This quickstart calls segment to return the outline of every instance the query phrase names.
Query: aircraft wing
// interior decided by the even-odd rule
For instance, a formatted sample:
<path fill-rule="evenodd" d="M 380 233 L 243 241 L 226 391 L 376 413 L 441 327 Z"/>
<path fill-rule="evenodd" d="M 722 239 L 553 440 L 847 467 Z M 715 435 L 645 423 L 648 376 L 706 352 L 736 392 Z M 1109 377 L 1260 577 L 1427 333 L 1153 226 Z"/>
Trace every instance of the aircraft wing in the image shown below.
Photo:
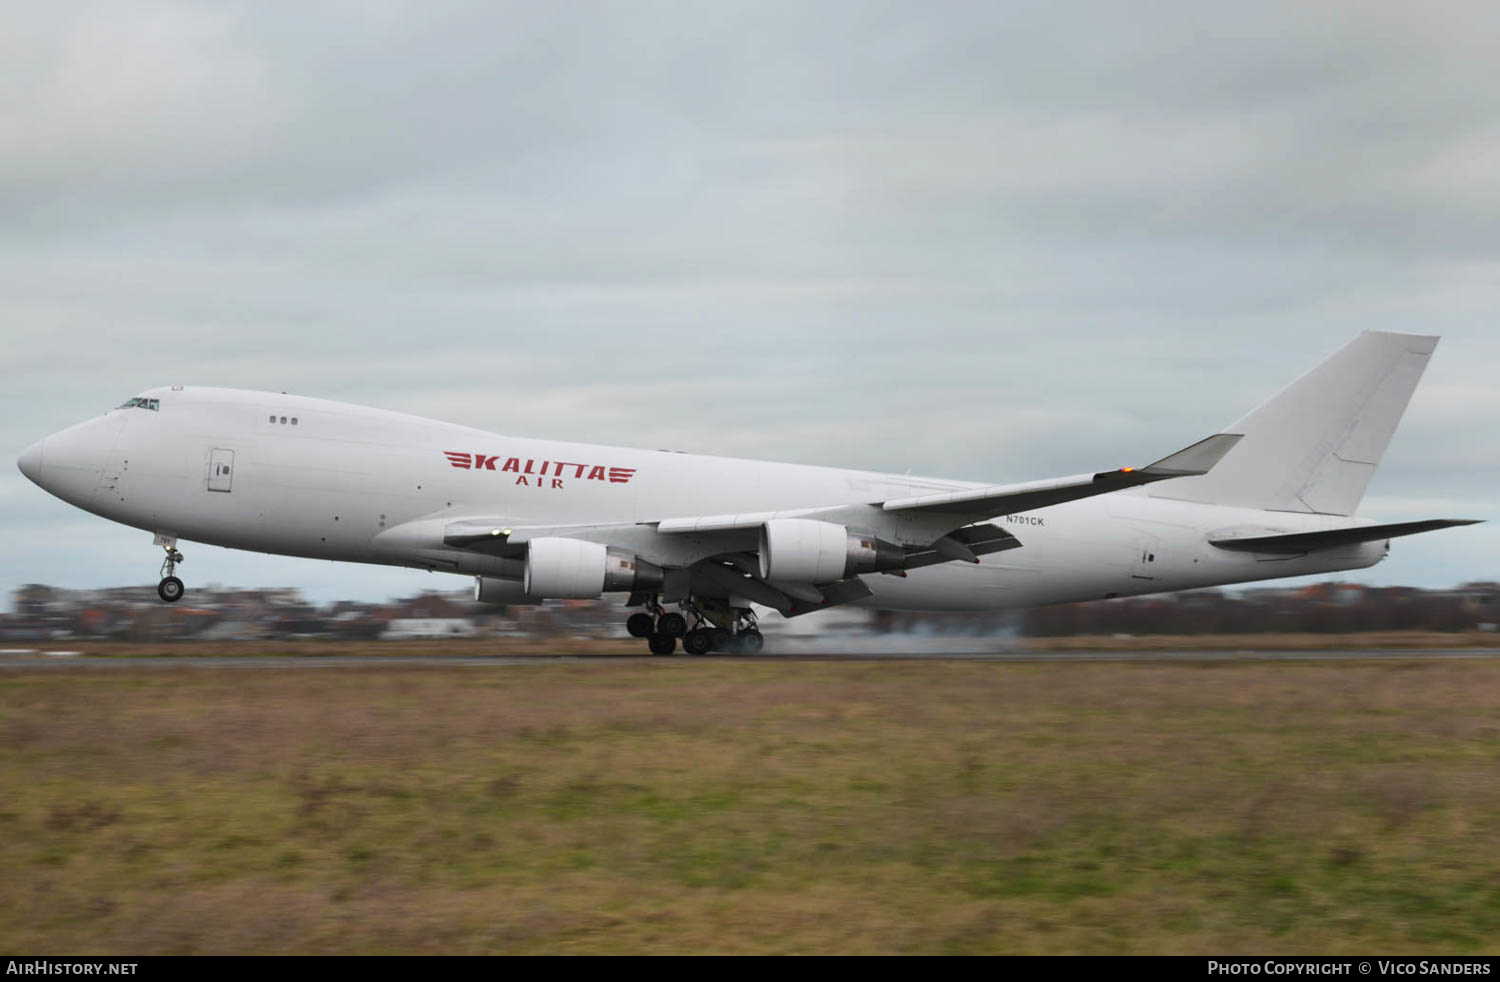
<path fill-rule="evenodd" d="M 877 502 L 867 505 L 811 507 L 803 509 L 665 519 L 655 524 L 658 531 L 667 534 L 703 533 L 753 529 L 772 519 L 801 518 L 876 526 L 871 530 L 880 535 L 882 525 L 892 520 L 915 519 L 919 528 L 933 530 L 930 541 L 947 532 L 986 518 L 1036 509 L 1168 479 L 1205 474 L 1242 439 L 1238 434 L 1216 434 L 1144 467 L 1082 474 L 1064 478 L 932 493 Z M 858 513 L 872 508 L 887 514 L 886 520 Z"/>
<path fill-rule="evenodd" d="M 721 552 L 754 551 L 753 539 L 746 536 L 775 519 L 798 518 L 841 524 L 879 536 L 887 536 L 922 555 L 921 565 L 952 559 L 976 561 L 975 556 L 1021 545 L 1014 537 L 992 525 L 977 524 L 990 517 L 1035 509 L 1164 480 L 1207 473 L 1241 438 L 1236 434 L 1217 434 L 1146 466 L 1078 475 L 1065 478 L 933 493 L 869 503 L 815 506 L 772 511 L 673 518 L 625 524 L 508 527 L 503 520 L 478 517 L 444 523 L 441 540 L 448 546 L 508 557 L 524 556 L 526 540 L 546 536 L 575 537 L 637 547 L 654 562 L 686 564 Z M 689 539 L 695 543 L 691 561 L 683 552 Z M 648 547 L 654 539 L 658 549 Z"/>
<path fill-rule="evenodd" d="M 551 536 L 586 539 L 629 551 L 668 570 L 666 594 L 674 594 L 674 570 L 691 571 L 690 576 L 792 615 L 868 596 L 869 590 L 856 574 L 830 583 L 803 584 L 761 580 L 755 559 L 762 525 L 779 519 L 803 519 L 839 525 L 886 542 L 897 558 L 879 571 L 903 577 L 907 570 L 958 560 L 977 563 L 982 555 L 1020 547 L 1024 544 L 1008 531 L 983 519 L 1035 509 L 1164 480 L 1207 473 L 1241 439 L 1237 434 L 1217 434 L 1141 468 L 1125 468 L 1058 479 L 926 494 L 890 500 L 738 514 L 685 517 L 625 524 L 529 526 L 508 526 L 500 519 L 473 517 L 440 523 L 442 545 L 513 561 L 525 558 L 528 541 Z"/>
<path fill-rule="evenodd" d="M 1168 479 L 1205 474 L 1242 439 L 1239 434 L 1216 434 L 1142 468 L 1125 467 L 1116 470 L 1020 484 L 996 485 L 963 491 L 927 494 L 885 501 L 880 505 L 885 512 L 920 511 L 943 514 L 992 516 L 1027 511 Z"/>

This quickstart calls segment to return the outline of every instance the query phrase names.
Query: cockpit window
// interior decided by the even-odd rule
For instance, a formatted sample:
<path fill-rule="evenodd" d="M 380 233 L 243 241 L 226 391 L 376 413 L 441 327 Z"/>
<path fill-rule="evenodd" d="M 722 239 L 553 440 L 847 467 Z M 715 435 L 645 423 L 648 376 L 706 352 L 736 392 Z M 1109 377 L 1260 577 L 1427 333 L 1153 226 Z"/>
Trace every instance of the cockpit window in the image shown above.
<path fill-rule="evenodd" d="M 159 411 L 160 399 L 149 399 L 141 397 L 136 397 L 128 400 L 116 408 L 138 408 L 147 409 L 153 411 Z"/>

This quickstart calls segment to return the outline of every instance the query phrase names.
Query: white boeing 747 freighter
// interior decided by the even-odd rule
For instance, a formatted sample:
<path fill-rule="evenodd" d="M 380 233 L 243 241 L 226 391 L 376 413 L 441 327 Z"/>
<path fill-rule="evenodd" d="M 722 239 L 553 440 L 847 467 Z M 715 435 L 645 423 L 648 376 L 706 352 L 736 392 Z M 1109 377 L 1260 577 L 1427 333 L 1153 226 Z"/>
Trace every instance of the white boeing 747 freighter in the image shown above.
<path fill-rule="evenodd" d="M 656 652 L 755 651 L 763 645 L 752 604 L 793 616 L 850 603 L 897 610 L 986 610 L 1109 598 L 1367 567 L 1384 558 L 1392 538 L 1470 522 L 1450 519 L 1379 524 L 1353 517 L 1438 338 L 1368 331 L 1226 430 L 1145 466 L 1003 485 L 521 438 L 371 408 L 268 392 L 177 385 L 148 390 L 103 415 L 52 434 L 24 451 L 18 467 L 34 483 L 79 508 L 152 533 L 165 554 L 158 593 L 169 604 L 183 596 L 178 540 L 303 557 L 401 566 L 472 575 L 478 600 L 512 605 L 620 593 L 636 611 L 625 626 Z"/>

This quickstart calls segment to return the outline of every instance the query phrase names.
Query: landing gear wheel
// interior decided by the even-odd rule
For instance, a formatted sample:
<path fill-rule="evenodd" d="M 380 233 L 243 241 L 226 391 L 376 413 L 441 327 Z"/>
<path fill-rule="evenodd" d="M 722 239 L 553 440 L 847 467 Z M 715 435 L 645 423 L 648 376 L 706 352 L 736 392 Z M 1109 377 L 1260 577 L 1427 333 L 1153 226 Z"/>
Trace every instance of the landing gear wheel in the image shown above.
<path fill-rule="evenodd" d="M 662 614 L 657 623 L 657 631 L 674 639 L 683 636 L 687 633 L 687 620 L 682 614 L 674 612 Z"/>
<path fill-rule="evenodd" d="M 648 613 L 637 613 L 630 616 L 626 622 L 626 630 L 632 637 L 645 638 L 650 637 L 655 631 L 653 619 Z"/>
<path fill-rule="evenodd" d="M 175 576 L 175 566 L 183 561 L 183 555 L 175 547 L 175 539 L 161 540 L 171 544 L 164 544 L 165 556 L 160 571 L 161 577 L 158 586 L 159 597 L 166 603 L 174 603 L 182 597 L 185 591 L 184 583 Z"/>
<path fill-rule="evenodd" d="M 716 627 L 709 629 L 713 649 L 721 651 L 730 649 L 733 638 L 733 635 L 726 629 Z"/>
<path fill-rule="evenodd" d="M 649 639 L 649 648 L 652 654 L 659 655 L 670 655 L 674 652 L 676 645 L 675 637 L 659 633 L 651 635 Z"/>
<path fill-rule="evenodd" d="M 754 628 L 740 632 L 738 636 L 738 648 L 742 653 L 753 654 L 760 652 L 764 646 L 763 634 Z"/>
<path fill-rule="evenodd" d="M 174 603 L 181 599 L 185 591 L 184 583 L 176 576 L 167 576 L 160 580 L 158 587 L 158 593 L 163 602 Z"/>
<path fill-rule="evenodd" d="M 683 647 L 686 653 L 696 656 L 706 655 L 713 647 L 713 640 L 709 630 L 700 628 L 689 632 L 683 637 Z"/>

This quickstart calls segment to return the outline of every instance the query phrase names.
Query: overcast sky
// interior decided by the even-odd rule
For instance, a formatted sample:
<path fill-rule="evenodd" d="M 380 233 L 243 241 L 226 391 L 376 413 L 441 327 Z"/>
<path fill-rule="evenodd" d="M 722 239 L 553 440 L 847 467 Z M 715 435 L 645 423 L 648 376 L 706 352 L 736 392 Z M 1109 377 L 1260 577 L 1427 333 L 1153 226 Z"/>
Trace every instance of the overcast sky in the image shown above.
<path fill-rule="evenodd" d="M 159 557 L 148 535 L 72 509 L 23 479 L 12 461 L 27 444 L 156 384 L 187 383 L 274 389 L 369 404 L 519 434 L 1011 482 L 1149 461 L 1227 424 L 1365 328 L 1444 335 L 1362 511 L 1375 519 L 1500 518 L 1493 506 L 1500 448 L 1500 7 L 1494 4 L 782 3 L 392 3 L 8 3 L 0 8 L 0 457 L 0 591 L 32 580 L 74 587 L 155 582 Z M 187 544 L 187 584 L 300 585 L 312 598 L 381 597 L 465 585 L 453 577 L 242 554 Z M 1389 560 L 1351 580 L 1436 586 L 1500 577 L 1500 523 L 1398 541 Z"/>

